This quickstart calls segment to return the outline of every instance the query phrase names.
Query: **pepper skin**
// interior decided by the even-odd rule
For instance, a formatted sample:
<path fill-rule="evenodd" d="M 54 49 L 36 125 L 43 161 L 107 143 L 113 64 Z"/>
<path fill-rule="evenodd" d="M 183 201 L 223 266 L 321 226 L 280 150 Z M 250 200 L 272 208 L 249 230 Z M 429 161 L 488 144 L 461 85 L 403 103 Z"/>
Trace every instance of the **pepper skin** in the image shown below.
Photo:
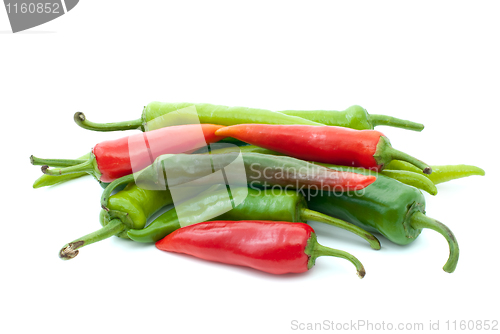
<path fill-rule="evenodd" d="M 170 153 L 184 153 L 203 147 L 208 143 L 218 142 L 222 137 L 215 136 L 214 132 L 223 126 L 210 124 L 195 124 L 191 125 L 173 126 L 152 131 L 147 134 L 138 134 L 114 140 L 101 142 L 94 147 L 90 158 L 83 162 L 79 160 L 73 161 L 78 164 L 56 170 L 49 170 L 46 162 L 50 161 L 52 165 L 63 163 L 72 164 L 72 160 L 43 160 L 31 156 L 31 164 L 38 165 L 43 164 L 42 168 L 43 174 L 58 175 L 86 172 L 103 182 L 109 182 L 142 169 L 151 164 L 152 160 L 163 154 Z M 199 130 L 203 130 L 204 140 L 200 141 Z"/>
<path fill-rule="evenodd" d="M 380 250 L 380 244 L 377 238 L 354 225 L 338 219 L 308 209 L 304 196 L 299 192 L 288 190 L 279 190 L 276 195 L 274 189 L 256 189 L 239 187 L 241 188 L 231 188 L 232 197 L 243 197 L 247 191 L 246 199 L 231 210 L 220 213 L 219 206 L 227 199 L 227 190 L 215 191 L 206 196 L 202 196 L 180 204 L 182 212 L 188 211 L 193 213 L 200 212 L 200 219 L 207 220 L 214 216 L 216 220 L 265 220 L 299 222 L 305 222 L 313 220 L 342 228 L 359 236 L 367 241 L 373 249 Z M 157 218 L 144 229 L 132 229 L 127 232 L 130 239 L 139 242 L 148 243 L 155 242 L 181 227 L 177 212 L 180 207 L 175 207 Z M 192 219 L 195 224 L 201 220 Z"/>
<path fill-rule="evenodd" d="M 337 196 L 331 193 L 324 192 L 314 196 L 306 197 L 310 209 L 350 222 L 368 231 L 380 233 L 396 244 L 405 245 L 414 241 L 420 234 L 423 228 L 430 228 L 441 234 L 448 242 L 450 255 L 442 270 L 450 273 L 455 270 L 459 256 L 459 248 L 455 236 L 445 225 L 425 215 L 425 199 L 420 191 L 385 176 L 379 174 L 376 181 L 362 191 L 362 196 L 354 196 L 350 197 L 346 195 Z M 337 170 L 347 170 L 347 167 L 331 167 Z M 364 172 L 356 170 L 357 174 Z"/>
<path fill-rule="evenodd" d="M 274 274 L 299 273 L 305 272 L 312 268 L 315 263 L 317 257 L 326 255 L 347 259 L 356 266 L 358 277 L 363 278 L 365 274 L 363 266 L 355 257 L 348 253 L 323 246 L 318 243 L 314 231 L 309 225 L 302 223 L 295 223 L 264 221 L 212 221 L 191 225 L 178 230 L 156 243 L 158 249 L 165 251 L 188 254 L 206 260 L 250 267 L 262 271 Z"/>
<path fill-rule="evenodd" d="M 77 256 L 79 252 L 78 249 L 82 247 L 105 239 L 115 235 L 128 239 L 126 232 L 131 228 L 136 229 L 144 228 L 148 219 L 159 210 L 164 207 L 173 203 L 171 195 L 169 191 L 165 191 L 147 190 L 137 187 L 134 183 L 130 183 L 121 191 L 110 197 L 106 209 L 101 210 L 100 217 L 102 228 L 96 231 L 75 240 L 65 245 L 59 252 L 59 258 L 66 260 L 71 259 Z"/>
<path fill-rule="evenodd" d="M 243 124 L 222 128 L 216 131 L 216 135 L 226 137 L 232 137 L 242 141 L 304 160 L 348 166 L 361 167 L 377 171 L 383 170 L 385 164 L 395 159 L 405 160 L 422 169 L 424 173 L 430 174 L 432 170 L 429 166 L 421 161 L 393 148 L 388 139 L 380 132 L 373 130 L 356 130 L 340 127 L 328 126 L 320 127 L 304 125 L 277 125 L 255 124 Z"/>
<path fill-rule="evenodd" d="M 146 131 L 160 128 L 165 126 L 172 125 L 170 117 L 168 125 L 163 118 L 167 114 L 175 113 L 181 109 L 194 106 L 201 123 L 208 123 L 228 125 L 256 123 L 265 124 L 295 124 L 318 125 L 330 125 L 346 127 L 356 129 L 372 129 L 377 125 L 387 125 L 417 131 L 423 131 L 424 125 L 383 115 L 369 115 L 364 108 L 356 105 L 350 107 L 343 111 L 325 110 L 288 110 L 276 112 L 263 109 L 240 107 L 231 107 L 202 103 L 172 103 L 152 102 L 143 108 L 142 117 L 137 120 L 114 123 L 95 123 L 88 121 L 83 113 L 77 112 L 74 118 L 76 123 L 83 128 L 96 131 L 111 131 L 135 129 Z"/>

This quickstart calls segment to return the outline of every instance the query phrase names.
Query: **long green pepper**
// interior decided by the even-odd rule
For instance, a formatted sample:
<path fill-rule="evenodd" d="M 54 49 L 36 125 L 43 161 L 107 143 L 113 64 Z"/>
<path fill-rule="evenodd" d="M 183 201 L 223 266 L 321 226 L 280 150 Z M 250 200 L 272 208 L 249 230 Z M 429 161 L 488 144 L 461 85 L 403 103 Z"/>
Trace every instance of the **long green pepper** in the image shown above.
<path fill-rule="evenodd" d="M 141 171 L 121 178 L 114 181 L 105 189 L 102 196 L 101 205 L 106 206 L 107 199 L 117 186 L 134 181 L 142 187 L 151 189 L 160 187 L 164 190 L 167 186 L 167 178 L 169 187 L 184 184 L 204 186 L 212 184 L 219 184 L 220 180 L 215 172 L 223 170 L 227 178 L 232 181 L 231 185 L 244 186 L 250 185 L 255 187 L 280 186 L 292 189 L 307 189 L 313 186 L 317 188 L 327 186 L 331 189 L 336 185 L 340 185 L 344 191 L 355 189 L 356 185 L 365 186 L 372 182 L 375 177 L 367 178 L 361 178 L 355 173 L 343 172 L 337 173 L 325 167 L 313 164 L 309 162 L 285 156 L 242 152 L 241 156 L 239 151 L 214 150 L 211 154 L 169 154 L 158 157 L 152 164 Z M 239 157 L 241 157 L 244 171 L 234 168 L 226 168 Z M 241 172 L 245 173 L 246 178 L 241 177 Z"/>
<path fill-rule="evenodd" d="M 417 131 L 423 130 L 424 125 L 383 115 L 369 115 L 365 109 L 356 105 L 343 111 L 325 110 L 302 111 L 298 110 L 287 110 L 278 112 L 262 109 L 239 107 L 231 107 L 202 103 L 172 103 L 152 102 L 143 108 L 141 118 L 135 120 L 115 123 L 95 123 L 88 121 L 83 113 L 77 112 L 74 118 L 76 123 L 83 128 L 96 131 L 111 131 L 137 129 L 144 131 L 148 131 L 172 125 L 186 124 L 186 119 L 182 117 L 175 121 L 175 112 L 181 116 L 183 108 L 195 107 L 199 122 L 223 125 L 230 125 L 256 123 L 265 124 L 294 124 L 317 125 L 330 125 L 346 127 L 360 130 L 371 129 L 377 125 L 385 125 Z M 168 118 L 164 116 L 171 114 Z"/>

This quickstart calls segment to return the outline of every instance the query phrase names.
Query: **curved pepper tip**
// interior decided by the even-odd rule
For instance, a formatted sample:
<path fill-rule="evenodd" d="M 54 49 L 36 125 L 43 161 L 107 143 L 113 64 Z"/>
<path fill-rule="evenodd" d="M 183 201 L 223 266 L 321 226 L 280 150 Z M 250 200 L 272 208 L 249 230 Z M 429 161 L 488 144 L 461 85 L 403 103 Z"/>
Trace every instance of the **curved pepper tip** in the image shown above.
<path fill-rule="evenodd" d="M 357 271 L 357 274 L 360 279 L 363 279 L 365 277 L 366 273 L 365 269 L 364 268 L 363 266 L 361 269 Z"/>
<path fill-rule="evenodd" d="M 432 169 L 431 167 L 427 167 L 423 169 L 423 173 L 425 174 L 429 174 L 428 175 L 432 173 Z"/>
<path fill-rule="evenodd" d="M 445 225 L 438 221 L 427 216 L 421 212 L 416 212 L 411 215 L 411 226 L 416 229 L 421 229 L 426 228 L 431 229 L 441 234 L 446 240 L 448 244 L 449 248 L 449 256 L 446 263 L 443 267 L 443 270 L 448 273 L 451 273 L 455 271 L 458 262 L 459 256 L 459 246 L 457 241 L 452 231 Z"/>

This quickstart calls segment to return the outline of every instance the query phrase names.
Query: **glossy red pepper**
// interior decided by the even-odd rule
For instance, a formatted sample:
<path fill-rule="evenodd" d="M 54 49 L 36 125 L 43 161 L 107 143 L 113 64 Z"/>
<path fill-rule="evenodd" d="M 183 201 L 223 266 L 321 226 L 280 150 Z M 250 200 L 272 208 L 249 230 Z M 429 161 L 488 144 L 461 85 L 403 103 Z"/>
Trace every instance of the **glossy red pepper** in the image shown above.
<path fill-rule="evenodd" d="M 301 159 L 339 165 L 361 167 L 378 171 L 382 170 L 386 164 L 393 160 L 404 160 L 416 166 L 427 174 L 431 174 L 431 167 L 417 159 L 392 147 L 388 138 L 378 131 L 372 130 L 356 130 L 342 127 L 330 126 L 286 125 L 251 124 L 242 124 L 225 127 L 216 131 L 216 135 L 232 137 L 245 142 Z"/>
<path fill-rule="evenodd" d="M 273 274 L 298 273 L 306 272 L 314 265 L 317 257 L 326 255 L 347 259 L 356 266 L 358 276 L 362 278 L 366 273 L 362 265 L 355 257 L 348 253 L 323 246 L 318 243 L 313 229 L 305 223 L 299 223 L 264 221 L 209 221 L 187 226 L 175 231 L 156 243 L 156 247 L 161 250 L 187 254 L 210 261 L 245 266 Z"/>
<path fill-rule="evenodd" d="M 110 182 L 114 180 L 140 170 L 148 166 L 159 156 L 164 154 L 187 153 L 205 146 L 209 143 L 213 143 L 223 138 L 215 135 L 215 131 L 224 126 L 209 124 L 191 124 L 167 127 L 148 132 L 99 143 L 93 149 L 89 159 L 84 160 L 39 159 L 32 156 L 30 161 L 36 165 L 43 165 L 42 170 L 45 174 L 58 175 L 86 172 L 103 182 Z M 49 170 L 48 166 L 70 166 L 56 170 Z"/>

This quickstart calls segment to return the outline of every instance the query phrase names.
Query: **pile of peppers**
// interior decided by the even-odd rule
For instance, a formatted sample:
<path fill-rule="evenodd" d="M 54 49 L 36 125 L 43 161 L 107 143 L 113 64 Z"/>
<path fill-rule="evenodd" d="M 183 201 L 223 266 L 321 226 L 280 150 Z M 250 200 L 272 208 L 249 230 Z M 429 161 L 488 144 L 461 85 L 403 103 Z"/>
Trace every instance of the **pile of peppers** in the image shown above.
<path fill-rule="evenodd" d="M 87 175 L 92 175 L 104 189 L 100 201 L 100 228 L 63 246 L 59 252 L 59 258 L 67 260 L 76 257 L 82 247 L 115 236 L 136 242 L 154 244 L 158 250 L 186 254 L 211 261 L 249 267 L 273 274 L 300 273 L 310 270 L 319 256 L 331 256 L 346 259 L 354 265 L 359 278 L 365 277 L 364 265 L 350 253 L 319 244 L 314 230 L 306 222 L 316 221 L 349 231 L 362 239 L 374 250 L 382 248 L 376 235 L 383 235 L 388 241 L 401 245 L 411 244 L 426 227 L 441 234 L 449 245 L 449 257 L 442 270 L 451 274 L 456 268 L 459 257 L 459 246 L 454 234 L 446 225 L 426 215 L 423 191 L 433 195 L 437 194 L 436 184 L 473 175 L 484 175 L 484 169 L 469 165 L 433 166 L 394 148 L 385 134 L 373 129 L 380 124 L 416 131 L 423 131 L 422 124 L 383 115 L 375 115 L 356 105 L 342 111 L 326 110 L 290 110 L 280 111 L 206 104 L 153 102 L 144 107 L 141 117 L 135 120 L 112 123 L 93 123 L 81 111 L 74 114 L 74 120 L 80 127 L 94 131 L 120 131 L 136 129 L 143 132 L 95 144 L 91 152 L 74 159 L 43 159 L 31 156 L 31 164 L 40 166 L 43 173 L 33 184 L 34 188 L 56 185 Z"/>

